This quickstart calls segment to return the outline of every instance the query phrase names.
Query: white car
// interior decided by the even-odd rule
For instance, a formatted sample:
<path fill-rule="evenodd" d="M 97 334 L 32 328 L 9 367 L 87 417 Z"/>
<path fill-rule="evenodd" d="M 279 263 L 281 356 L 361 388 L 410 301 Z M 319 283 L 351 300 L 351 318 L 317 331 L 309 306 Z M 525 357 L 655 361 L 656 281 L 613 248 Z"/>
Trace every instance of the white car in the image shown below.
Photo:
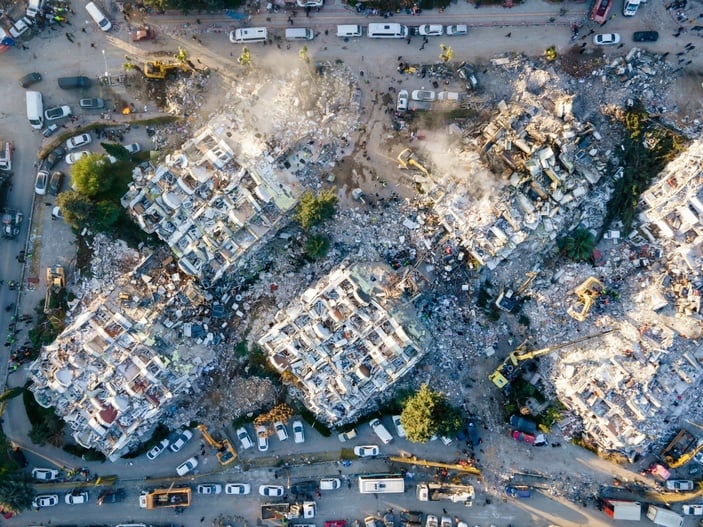
<path fill-rule="evenodd" d="M 282 497 L 284 494 L 284 487 L 277 485 L 260 485 L 259 488 L 259 493 L 261 496 L 274 497 Z"/>
<path fill-rule="evenodd" d="M 398 92 L 397 107 L 397 111 L 407 111 L 408 107 L 408 99 L 409 95 L 407 90 L 403 89 Z"/>
<path fill-rule="evenodd" d="M 241 444 L 243 449 L 248 449 L 252 447 L 253 443 L 245 427 L 241 427 L 236 430 L 236 434 Z"/>
<path fill-rule="evenodd" d="M 251 485 L 247 483 L 227 483 L 225 486 L 225 494 L 232 495 L 248 495 L 251 491 Z"/>
<path fill-rule="evenodd" d="M 693 490 L 694 486 L 694 482 L 691 480 L 668 480 L 665 484 L 667 490 L 680 491 L 684 491 Z"/>
<path fill-rule="evenodd" d="M 59 501 L 58 495 L 40 495 L 35 497 L 32 502 L 32 507 L 36 509 L 37 508 L 50 507 L 57 505 Z"/>
<path fill-rule="evenodd" d="M 446 34 L 449 36 L 457 36 L 464 35 L 468 34 L 468 26 L 464 24 L 460 24 L 456 25 L 452 25 L 446 26 Z"/>
<path fill-rule="evenodd" d="M 164 452 L 170 443 L 168 439 L 164 439 L 149 450 L 146 455 L 149 460 L 153 460 L 157 458 L 160 454 Z"/>
<path fill-rule="evenodd" d="M 418 31 L 419 35 L 424 36 L 443 36 L 443 26 L 439 24 L 425 24 L 418 27 Z"/>
<path fill-rule="evenodd" d="M 285 426 L 282 422 L 277 422 L 275 423 L 274 424 L 274 428 L 278 437 L 279 441 L 284 441 L 288 439 L 288 434 L 287 430 Z"/>
<path fill-rule="evenodd" d="M 302 422 L 296 419 L 293 423 L 294 442 L 299 444 L 304 443 L 305 439 L 304 434 L 304 428 Z"/>
<path fill-rule="evenodd" d="M 222 485 L 218 484 L 210 483 L 205 484 L 199 484 L 197 487 L 197 494 L 212 494 L 214 495 L 222 493 Z"/>
<path fill-rule="evenodd" d="M 77 149 L 91 143 L 92 139 L 90 135 L 86 133 L 70 138 L 66 141 L 66 149 L 71 150 Z"/>
<path fill-rule="evenodd" d="M 48 108 L 45 112 L 45 120 L 50 121 L 55 120 L 71 116 L 72 112 L 70 106 L 65 105 L 63 106 L 59 106 Z"/>
<path fill-rule="evenodd" d="M 439 525 L 437 516 L 431 514 L 426 516 L 426 527 L 438 527 L 438 524 Z"/>
<path fill-rule="evenodd" d="M 435 92 L 430 90 L 414 90 L 411 94 L 411 98 L 416 101 L 434 102 L 436 96 Z"/>
<path fill-rule="evenodd" d="M 262 425 L 259 425 L 256 430 L 257 435 L 258 451 L 264 452 L 268 450 L 268 433 L 266 427 Z"/>
<path fill-rule="evenodd" d="M 180 451 L 184 446 L 193 436 L 192 431 L 186 429 L 186 430 L 182 431 L 175 441 L 169 447 L 172 452 L 176 453 Z"/>
<path fill-rule="evenodd" d="M 37 174 L 35 181 L 35 194 L 42 196 L 46 194 L 47 187 L 49 182 L 49 175 L 48 171 L 40 170 Z"/>
<path fill-rule="evenodd" d="M 621 39 L 620 35 L 617 33 L 606 33 L 602 34 L 598 34 L 594 35 L 593 41 L 594 45 L 606 46 L 607 45 L 614 45 L 620 43 Z"/>
<path fill-rule="evenodd" d="M 683 514 L 688 515 L 693 515 L 698 516 L 703 515 L 703 504 L 684 504 L 683 507 Z"/>
<path fill-rule="evenodd" d="M 124 148 L 128 151 L 130 155 L 132 155 L 141 151 L 141 147 L 139 143 L 132 143 L 124 146 Z"/>
<path fill-rule="evenodd" d="M 80 492 L 76 492 L 68 493 L 65 496 L 65 503 L 71 505 L 82 504 L 86 504 L 88 501 L 88 492 L 84 491 Z"/>
<path fill-rule="evenodd" d="M 192 457 L 187 460 L 177 467 L 177 473 L 179 476 L 183 476 L 187 474 L 193 470 L 198 466 L 198 460 L 194 457 Z"/>
<path fill-rule="evenodd" d="M 40 481 L 50 481 L 58 479 L 60 471 L 56 469 L 42 468 L 34 468 L 31 473 L 33 478 Z"/>
<path fill-rule="evenodd" d="M 357 437 L 357 432 L 354 428 L 346 432 L 341 433 L 337 436 L 340 442 L 344 442 L 348 441 Z"/>
<path fill-rule="evenodd" d="M 401 422 L 400 415 L 395 415 L 391 417 L 398 436 L 400 438 L 404 438 L 406 437 L 406 433 L 403 426 Z"/>
<path fill-rule="evenodd" d="M 379 455 L 379 447 L 375 445 L 361 445 L 363 446 L 358 446 L 354 448 L 354 454 L 360 457 L 371 457 Z"/>
<path fill-rule="evenodd" d="M 65 161 L 67 164 L 71 165 L 73 164 L 81 158 L 83 157 L 87 157 L 91 153 L 88 151 L 80 151 L 76 152 L 71 152 L 66 156 Z"/>
<path fill-rule="evenodd" d="M 297 0 L 296 4 L 300 7 L 307 8 L 307 7 L 314 8 L 322 7 L 324 2 L 322 1 L 324 0 Z"/>

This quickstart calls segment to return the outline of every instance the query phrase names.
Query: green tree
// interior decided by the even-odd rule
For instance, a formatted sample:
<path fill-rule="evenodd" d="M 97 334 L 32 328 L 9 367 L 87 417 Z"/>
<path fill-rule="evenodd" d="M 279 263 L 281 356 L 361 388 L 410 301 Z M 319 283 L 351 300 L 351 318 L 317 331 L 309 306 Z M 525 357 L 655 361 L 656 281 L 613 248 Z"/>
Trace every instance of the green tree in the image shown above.
<path fill-rule="evenodd" d="M 80 193 L 89 197 L 93 197 L 107 190 L 111 187 L 113 180 L 109 173 L 109 169 L 110 165 L 103 155 L 94 153 L 81 158 L 72 166 L 71 175 L 74 188 Z"/>
<path fill-rule="evenodd" d="M 3 478 L 0 482 L 0 507 L 5 511 L 18 514 L 31 507 L 32 502 L 34 495 L 34 489 L 26 476 L 20 473 L 16 473 L 10 478 Z"/>
<path fill-rule="evenodd" d="M 63 214 L 65 221 L 74 228 L 79 230 L 90 224 L 90 220 L 94 215 L 94 211 L 95 207 L 92 201 L 85 195 L 75 191 L 67 191 L 59 194 L 57 199 L 57 203 Z"/>
<path fill-rule="evenodd" d="M 296 209 L 294 217 L 300 224 L 304 230 L 308 230 L 313 226 L 333 217 L 336 212 L 336 207 L 338 200 L 334 189 L 328 189 L 319 192 L 317 196 L 310 191 L 304 193 Z"/>
<path fill-rule="evenodd" d="M 305 247 L 305 256 L 311 260 L 316 260 L 322 258 L 327 254 L 329 247 L 329 239 L 323 235 L 312 235 L 307 241 Z"/>
<path fill-rule="evenodd" d="M 92 227 L 98 232 L 105 232 L 110 231 L 117 221 L 120 216 L 121 210 L 119 206 L 110 201 L 99 201 L 94 209 L 94 217 L 91 223 Z"/>
<path fill-rule="evenodd" d="M 595 243 L 595 239 L 592 233 L 587 229 L 579 227 L 575 229 L 565 237 L 558 241 L 558 246 L 561 252 L 569 259 L 575 261 L 586 261 L 591 259 Z"/>
<path fill-rule="evenodd" d="M 460 410 L 451 406 L 442 393 L 431 390 L 427 385 L 423 385 L 414 395 L 407 398 L 404 403 L 400 418 L 407 435 L 407 439 L 417 443 L 429 441 L 435 435 L 447 436 L 452 435 L 460 429 L 462 423 Z"/>
<path fill-rule="evenodd" d="M 103 147 L 107 154 L 111 155 L 117 159 L 123 161 L 129 161 L 130 155 L 126 148 L 122 145 L 117 143 L 101 143 L 102 148 Z"/>

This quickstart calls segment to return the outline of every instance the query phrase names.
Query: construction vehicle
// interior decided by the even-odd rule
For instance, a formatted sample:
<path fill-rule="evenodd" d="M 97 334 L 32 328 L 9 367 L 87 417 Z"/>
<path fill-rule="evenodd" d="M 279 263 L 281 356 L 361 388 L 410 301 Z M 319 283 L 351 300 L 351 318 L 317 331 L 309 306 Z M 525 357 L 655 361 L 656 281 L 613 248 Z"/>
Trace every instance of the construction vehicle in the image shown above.
<path fill-rule="evenodd" d="M 140 498 L 140 505 L 147 509 L 174 508 L 184 508 L 190 506 L 191 502 L 192 493 L 191 489 L 187 487 L 181 488 L 171 488 L 165 489 L 156 489 L 142 494 Z"/>
<path fill-rule="evenodd" d="M 602 332 L 553 346 L 549 346 L 541 349 L 530 351 L 525 351 L 526 340 L 519 347 L 512 351 L 504 361 L 493 373 L 489 375 L 489 379 L 499 388 L 502 389 L 509 385 L 520 373 L 521 369 L 520 365 L 525 361 L 539 357 L 561 349 L 599 337 L 612 332 L 615 329 L 611 329 Z"/>
<path fill-rule="evenodd" d="M 516 291 L 509 289 L 503 289 L 496 299 L 495 304 L 499 309 L 509 313 L 513 312 L 516 308 L 520 300 L 520 297 L 531 284 L 537 276 L 537 272 L 531 271 L 526 274 L 526 278 Z"/>
<path fill-rule="evenodd" d="M 214 449 L 217 451 L 216 454 L 218 461 L 222 466 L 227 465 L 233 462 L 237 459 L 237 453 L 229 440 L 225 439 L 221 441 L 216 441 L 209 433 L 206 426 L 201 424 L 197 426 L 206 442 Z"/>
<path fill-rule="evenodd" d="M 583 305 L 580 312 L 576 310 L 573 306 L 568 308 L 567 312 L 570 316 L 578 321 L 584 322 L 594 302 L 605 290 L 605 286 L 596 278 L 592 276 L 588 278 L 581 284 L 575 288 L 574 293 L 576 294 Z"/>
<path fill-rule="evenodd" d="M 151 40 L 155 38 L 155 34 L 154 29 L 147 25 L 145 26 L 140 26 L 136 29 L 131 32 L 131 38 L 133 42 L 144 40 Z"/>
<path fill-rule="evenodd" d="M 463 503 L 467 506 L 471 506 L 475 495 L 473 486 L 467 485 L 458 485 L 446 483 L 435 483 L 429 482 L 427 483 L 418 483 L 416 490 L 416 496 L 419 501 L 434 501 L 447 500 L 456 503 Z"/>
<path fill-rule="evenodd" d="M 403 456 L 390 456 L 389 459 L 392 462 L 428 467 L 444 469 L 467 473 L 477 476 L 481 476 L 481 471 L 477 468 L 461 460 L 456 463 L 450 463 L 438 462 L 420 459 L 415 456 L 411 456 L 407 457 Z"/>
<path fill-rule="evenodd" d="M 423 173 L 427 178 L 431 177 L 429 172 L 418 160 L 415 154 L 408 148 L 405 148 L 398 156 L 398 160 L 400 164 L 400 168 L 405 169 L 409 169 L 413 168 L 418 170 Z"/>
<path fill-rule="evenodd" d="M 703 452 L 703 439 L 699 439 L 686 429 L 682 428 L 670 443 L 664 448 L 660 454 L 660 458 L 664 460 L 670 470 L 676 469 L 681 467 L 696 457 L 699 453 Z M 697 425 L 688 421 L 690 424 Z"/>
<path fill-rule="evenodd" d="M 23 215 L 21 212 L 14 209 L 4 209 L 2 213 L 2 235 L 6 238 L 14 238 L 18 236 L 20 232 L 21 225 L 23 221 Z"/>
<path fill-rule="evenodd" d="M 149 79 L 165 79 L 171 76 L 175 76 L 179 72 L 185 73 L 190 72 L 190 67 L 183 63 L 166 63 L 157 60 L 155 61 L 147 61 L 144 65 L 143 74 Z"/>
<path fill-rule="evenodd" d="M 46 273 L 46 277 L 47 285 L 45 301 L 44 312 L 49 313 L 52 309 L 52 301 L 55 295 L 57 295 L 61 290 L 65 288 L 65 279 L 64 268 L 60 265 L 56 264 L 47 268 Z"/>

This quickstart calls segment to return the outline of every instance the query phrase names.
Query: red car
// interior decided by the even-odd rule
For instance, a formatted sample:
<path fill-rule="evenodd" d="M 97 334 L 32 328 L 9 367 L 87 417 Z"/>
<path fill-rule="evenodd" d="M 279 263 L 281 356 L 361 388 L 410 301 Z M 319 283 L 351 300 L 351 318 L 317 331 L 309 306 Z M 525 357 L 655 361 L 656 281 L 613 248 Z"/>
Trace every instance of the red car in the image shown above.
<path fill-rule="evenodd" d="M 347 521 L 345 520 L 333 520 L 331 521 L 326 521 L 324 525 L 324 527 L 347 527 Z"/>
<path fill-rule="evenodd" d="M 535 436 L 516 430 L 512 432 L 512 438 L 519 442 L 524 442 L 528 444 L 533 445 L 536 440 Z"/>

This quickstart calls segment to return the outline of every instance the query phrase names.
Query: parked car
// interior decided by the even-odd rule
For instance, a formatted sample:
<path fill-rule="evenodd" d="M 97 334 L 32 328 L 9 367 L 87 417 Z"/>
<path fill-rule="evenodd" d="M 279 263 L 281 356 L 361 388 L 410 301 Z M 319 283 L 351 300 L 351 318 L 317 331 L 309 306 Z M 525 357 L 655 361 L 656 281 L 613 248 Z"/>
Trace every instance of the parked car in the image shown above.
<path fill-rule="evenodd" d="M 157 444 L 148 451 L 146 455 L 149 460 L 153 460 L 155 459 L 166 450 L 170 443 L 169 439 L 163 439 Z"/>
<path fill-rule="evenodd" d="M 205 484 L 199 484 L 197 487 L 197 494 L 212 494 L 214 495 L 222 493 L 222 485 L 213 483 L 207 483 Z"/>
<path fill-rule="evenodd" d="M 72 111 L 69 105 L 66 105 L 48 108 L 45 112 L 45 117 L 46 121 L 58 120 L 62 118 L 72 116 Z"/>
<path fill-rule="evenodd" d="M 442 516 L 440 522 L 440 527 L 453 527 L 453 522 L 452 518 L 444 516 Z"/>
<path fill-rule="evenodd" d="M 118 503 L 124 501 L 126 497 L 126 493 L 125 489 L 121 488 L 111 489 L 101 492 L 96 502 L 100 506 L 104 504 L 109 504 Z"/>
<path fill-rule="evenodd" d="M 294 421 L 292 426 L 294 435 L 294 442 L 298 444 L 305 442 L 303 423 L 299 420 Z"/>
<path fill-rule="evenodd" d="M 44 468 L 34 468 L 31 473 L 33 478 L 39 481 L 52 481 L 58 479 L 60 474 L 60 471 L 56 469 Z"/>
<path fill-rule="evenodd" d="M 81 98 L 79 102 L 80 107 L 87 110 L 94 109 L 103 109 L 105 105 L 104 99 L 100 98 Z"/>
<path fill-rule="evenodd" d="M 127 145 L 125 145 L 125 149 L 129 152 L 130 156 L 141 151 L 141 147 L 139 143 L 131 143 Z"/>
<path fill-rule="evenodd" d="M 475 69 L 470 65 L 463 61 L 457 68 L 457 73 L 461 79 L 465 81 L 465 87 L 467 91 L 475 90 L 478 86 L 478 79 L 476 75 Z"/>
<path fill-rule="evenodd" d="M 44 170 L 39 170 L 36 176 L 35 183 L 35 190 L 36 194 L 41 196 L 46 194 L 49 179 L 49 175 L 48 171 Z"/>
<path fill-rule="evenodd" d="M 25 75 L 19 79 L 19 83 L 22 88 L 27 88 L 36 83 L 42 81 L 42 75 L 37 72 L 33 72 Z"/>
<path fill-rule="evenodd" d="M 633 33 L 633 40 L 636 42 L 656 42 L 659 37 L 658 31 L 638 31 Z"/>
<path fill-rule="evenodd" d="M 82 150 L 84 151 L 72 152 L 68 153 L 65 159 L 65 162 L 70 165 L 74 164 L 78 160 L 83 157 L 86 157 L 90 155 L 89 151 Z"/>
<path fill-rule="evenodd" d="M 15 24 L 9 28 L 9 32 L 12 37 L 16 39 L 29 30 L 32 23 L 27 17 L 23 17 L 15 22 Z"/>
<path fill-rule="evenodd" d="M 426 527 L 439 527 L 439 524 L 437 516 L 430 514 L 426 516 L 426 524 L 425 522 Z"/>
<path fill-rule="evenodd" d="M 84 146 L 91 143 L 92 138 L 89 134 L 85 133 L 69 138 L 66 143 L 66 148 L 69 150 L 74 150 Z"/>
<path fill-rule="evenodd" d="M 684 491 L 693 490 L 694 486 L 694 482 L 691 480 L 677 480 L 674 479 L 666 481 L 665 485 L 667 490 L 671 490 L 679 492 L 680 491 Z"/>
<path fill-rule="evenodd" d="M 392 440 L 392 436 L 385 427 L 379 419 L 375 418 L 370 421 L 369 425 L 374 432 L 381 441 L 385 444 L 389 444 Z"/>
<path fill-rule="evenodd" d="M 703 515 L 703 504 L 683 504 L 683 515 L 693 515 L 698 516 Z"/>
<path fill-rule="evenodd" d="M 518 431 L 519 430 L 514 430 L 511 435 L 513 439 L 519 442 L 523 442 L 531 445 L 535 443 L 535 437 L 534 435 Z"/>
<path fill-rule="evenodd" d="M 64 89 L 83 88 L 87 88 L 91 86 L 91 82 L 90 78 L 83 76 L 74 76 L 70 77 L 66 77 L 58 78 L 57 81 L 60 88 Z"/>
<path fill-rule="evenodd" d="M 505 495 L 509 497 L 520 498 L 529 498 L 531 495 L 531 489 L 527 486 L 505 486 L 504 491 Z"/>
<path fill-rule="evenodd" d="M 338 438 L 340 442 L 344 442 L 348 441 L 357 437 L 357 431 L 353 428 L 347 432 L 343 432 L 338 435 Z"/>
<path fill-rule="evenodd" d="M 456 25 L 450 25 L 446 26 L 446 34 L 449 36 L 457 36 L 466 35 L 468 32 L 468 26 L 464 24 L 460 24 Z"/>
<path fill-rule="evenodd" d="M 185 445 L 193 436 L 192 432 L 186 429 L 181 432 L 173 443 L 169 447 L 172 452 L 176 453 L 180 451 Z"/>
<path fill-rule="evenodd" d="M 87 491 L 77 491 L 79 492 L 74 491 L 65 495 L 65 503 L 70 505 L 87 504 L 89 496 Z"/>
<path fill-rule="evenodd" d="M 232 495 L 248 495 L 251 490 L 250 484 L 246 483 L 225 483 L 225 494 Z"/>
<path fill-rule="evenodd" d="M 381 527 L 381 526 L 380 522 L 377 522 L 377 520 L 375 516 L 368 516 L 364 518 L 364 527 Z"/>
<path fill-rule="evenodd" d="M 198 461 L 196 457 L 191 457 L 177 467 L 176 471 L 179 476 L 183 476 L 187 474 L 193 470 L 198 466 Z"/>
<path fill-rule="evenodd" d="M 282 497 L 284 494 L 284 487 L 279 485 L 260 485 L 259 488 L 259 493 L 261 496 L 274 497 Z"/>
<path fill-rule="evenodd" d="M 62 147 L 58 147 L 48 154 L 43 163 L 43 168 L 47 170 L 51 169 L 55 166 L 57 162 L 65 156 L 65 151 Z"/>
<path fill-rule="evenodd" d="M 236 430 L 236 434 L 241 444 L 243 449 L 248 449 L 252 447 L 253 443 L 245 427 L 241 427 Z"/>
<path fill-rule="evenodd" d="M 61 190 L 63 184 L 64 176 L 63 172 L 59 171 L 54 171 L 51 176 L 49 187 L 49 193 L 54 196 L 57 196 Z"/>
<path fill-rule="evenodd" d="M 439 24 L 425 24 L 418 27 L 418 34 L 422 36 L 443 36 L 443 26 Z"/>
<path fill-rule="evenodd" d="M 436 96 L 434 91 L 428 90 L 414 90 L 411 94 L 411 98 L 416 101 L 430 102 L 434 101 Z"/>
<path fill-rule="evenodd" d="M 354 454 L 360 457 L 370 457 L 377 456 L 380 450 L 378 446 L 374 445 L 361 445 L 363 446 L 358 446 L 354 448 Z"/>
<path fill-rule="evenodd" d="M 404 438 L 406 437 L 406 433 L 403 426 L 401 422 L 400 415 L 396 415 L 392 416 L 392 421 L 395 428 L 397 434 L 399 438 Z"/>
<path fill-rule="evenodd" d="M 337 478 L 322 478 L 319 485 L 320 490 L 338 490 L 341 486 L 341 480 Z"/>
<path fill-rule="evenodd" d="M 265 426 L 259 425 L 256 430 L 257 436 L 258 451 L 264 452 L 268 450 L 268 432 Z"/>
<path fill-rule="evenodd" d="M 604 46 L 611 45 L 619 44 L 621 39 L 619 33 L 604 33 L 602 34 L 598 34 L 594 35 L 593 41 L 594 45 Z"/>
<path fill-rule="evenodd" d="M 51 507 L 57 505 L 59 501 L 58 495 L 54 494 L 52 495 L 41 495 L 35 496 L 32 502 L 32 507 L 36 509 L 46 507 Z"/>
<path fill-rule="evenodd" d="M 408 97 L 409 95 L 407 90 L 403 89 L 398 92 L 397 105 L 397 111 L 406 111 L 408 108 Z"/>
<path fill-rule="evenodd" d="M 395 517 L 393 513 L 394 512 L 389 511 L 384 514 L 383 519 L 383 523 L 384 527 L 395 527 Z"/>
<path fill-rule="evenodd" d="M 418 511 L 400 511 L 400 517 L 401 521 L 406 522 L 418 523 L 422 523 L 422 512 Z"/>
<path fill-rule="evenodd" d="M 282 422 L 277 422 L 275 423 L 274 424 L 274 428 L 278 438 L 280 441 L 284 441 L 288 439 L 288 434 L 287 430 L 285 426 Z"/>
<path fill-rule="evenodd" d="M 58 129 L 58 125 L 54 123 L 48 125 L 46 129 L 42 132 L 43 137 L 47 138 L 54 134 Z"/>

